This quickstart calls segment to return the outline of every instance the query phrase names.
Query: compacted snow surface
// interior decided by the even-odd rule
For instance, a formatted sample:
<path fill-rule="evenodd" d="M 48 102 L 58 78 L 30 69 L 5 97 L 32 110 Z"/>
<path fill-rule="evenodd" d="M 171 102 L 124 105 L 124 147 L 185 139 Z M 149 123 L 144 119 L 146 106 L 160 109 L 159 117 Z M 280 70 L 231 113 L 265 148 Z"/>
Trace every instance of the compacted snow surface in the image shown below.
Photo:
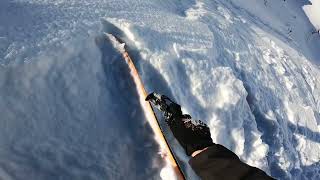
<path fill-rule="evenodd" d="M 113 32 L 126 40 L 133 58 L 148 91 L 156 91 L 172 98 L 182 105 L 184 112 L 210 125 L 212 139 L 234 151 L 244 162 L 262 169 L 277 179 L 320 179 L 320 58 L 319 7 L 317 0 L 308 1 L 244 0 L 178 0 L 174 1 L 90 0 L 0 0 L 0 179 L 138 179 L 175 179 L 164 169 L 165 165 L 158 153 L 159 149 L 140 105 L 138 96 L 127 67 L 120 54 L 105 37 L 104 32 Z M 198 179 L 187 163 L 188 159 L 163 122 L 161 122 L 188 179 Z"/>

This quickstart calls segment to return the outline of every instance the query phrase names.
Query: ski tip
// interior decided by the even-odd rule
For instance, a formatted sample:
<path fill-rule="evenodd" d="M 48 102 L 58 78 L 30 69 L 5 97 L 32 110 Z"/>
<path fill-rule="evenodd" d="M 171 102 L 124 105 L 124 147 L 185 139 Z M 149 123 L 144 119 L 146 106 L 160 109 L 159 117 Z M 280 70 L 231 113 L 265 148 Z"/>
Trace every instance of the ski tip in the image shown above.
<path fill-rule="evenodd" d="M 115 48 L 122 53 L 124 53 L 126 50 L 126 44 L 121 41 L 121 39 L 117 38 L 114 34 L 106 33 L 104 33 L 104 34 L 108 40 L 112 43 Z"/>
<path fill-rule="evenodd" d="M 125 34 L 117 24 L 117 20 L 113 18 L 101 18 L 100 20 L 102 27 L 102 31 L 106 33 L 104 34 L 110 34 L 114 36 L 118 41 L 122 43 L 125 42 L 120 39 L 125 39 L 126 35 Z"/>
<path fill-rule="evenodd" d="M 114 39 L 120 43 L 121 44 L 125 44 L 125 42 L 120 38 L 116 35 L 111 33 L 103 33 L 109 38 L 110 38 Z"/>

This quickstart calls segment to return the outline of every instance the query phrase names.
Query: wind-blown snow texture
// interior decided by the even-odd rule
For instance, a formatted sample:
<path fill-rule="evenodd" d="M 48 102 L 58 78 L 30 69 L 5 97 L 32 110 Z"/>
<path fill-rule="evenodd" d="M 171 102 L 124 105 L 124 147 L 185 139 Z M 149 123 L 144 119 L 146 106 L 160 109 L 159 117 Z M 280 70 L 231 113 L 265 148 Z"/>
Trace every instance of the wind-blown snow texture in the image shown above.
<path fill-rule="evenodd" d="M 165 166 L 158 156 L 158 147 L 142 112 L 134 85 L 120 54 L 102 37 L 105 31 L 114 25 L 127 37 L 134 59 L 148 90 L 163 93 L 173 98 L 183 106 L 185 112 L 209 124 L 214 142 L 222 144 L 237 153 L 244 162 L 263 169 L 277 179 L 319 179 L 320 169 L 320 58 L 320 35 L 315 32 L 319 23 L 318 4 L 305 1 L 214 0 L 151 1 L 111 0 L 1 0 L 0 8 L 0 179 L 159 179 L 160 169 Z M 168 136 L 190 179 L 197 179 L 187 164 L 188 159 L 167 129 Z"/>

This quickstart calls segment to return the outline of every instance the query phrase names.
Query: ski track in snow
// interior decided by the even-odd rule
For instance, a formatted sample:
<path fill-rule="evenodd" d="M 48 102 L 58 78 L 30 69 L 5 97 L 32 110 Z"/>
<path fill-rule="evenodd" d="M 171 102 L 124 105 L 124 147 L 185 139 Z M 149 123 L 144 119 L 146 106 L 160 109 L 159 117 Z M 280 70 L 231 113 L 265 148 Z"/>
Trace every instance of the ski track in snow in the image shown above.
<path fill-rule="evenodd" d="M 0 128 L 0 179 L 114 179 L 160 179 L 159 173 L 163 165 L 157 154 L 157 148 L 138 102 L 136 93 L 120 55 L 103 39 L 102 34 L 113 24 L 126 35 L 132 55 L 148 90 L 163 93 L 174 99 L 183 106 L 184 112 L 204 121 L 210 126 L 213 140 L 224 145 L 236 153 L 243 161 L 266 171 L 277 179 L 319 179 L 320 169 L 320 73 L 318 63 L 320 38 L 307 35 L 313 27 L 307 20 L 301 8 L 305 3 L 267 1 L 267 6 L 260 1 L 220 0 L 211 1 L 201 0 L 179 1 L 85 1 L 2 0 L 0 4 Z M 188 158 L 161 121 L 189 179 L 198 179 L 187 164 Z"/>

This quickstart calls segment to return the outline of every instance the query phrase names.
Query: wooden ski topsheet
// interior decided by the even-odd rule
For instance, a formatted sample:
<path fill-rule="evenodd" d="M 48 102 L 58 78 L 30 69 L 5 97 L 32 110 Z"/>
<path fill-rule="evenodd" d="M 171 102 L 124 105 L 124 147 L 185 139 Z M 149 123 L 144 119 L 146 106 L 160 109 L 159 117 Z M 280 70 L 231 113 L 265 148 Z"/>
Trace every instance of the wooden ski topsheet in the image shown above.
<path fill-rule="evenodd" d="M 106 34 L 111 41 L 117 41 L 112 43 L 117 43 L 119 44 L 114 44 L 122 54 L 122 55 L 128 66 L 130 70 L 130 73 L 136 85 L 137 90 L 140 98 L 140 102 L 146 115 L 148 123 L 149 123 L 155 135 L 155 139 L 160 146 L 160 148 L 162 156 L 165 160 L 171 167 L 173 169 L 176 176 L 178 180 L 184 180 L 185 178 L 182 171 L 179 166 L 171 149 L 162 131 L 159 123 L 151 105 L 148 101 L 145 101 L 145 99 L 148 94 L 145 89 L 141 79 L 135 66 L 131 58 L 128 53 L 125 49 L 123 41 L 111 34 Z"/>

